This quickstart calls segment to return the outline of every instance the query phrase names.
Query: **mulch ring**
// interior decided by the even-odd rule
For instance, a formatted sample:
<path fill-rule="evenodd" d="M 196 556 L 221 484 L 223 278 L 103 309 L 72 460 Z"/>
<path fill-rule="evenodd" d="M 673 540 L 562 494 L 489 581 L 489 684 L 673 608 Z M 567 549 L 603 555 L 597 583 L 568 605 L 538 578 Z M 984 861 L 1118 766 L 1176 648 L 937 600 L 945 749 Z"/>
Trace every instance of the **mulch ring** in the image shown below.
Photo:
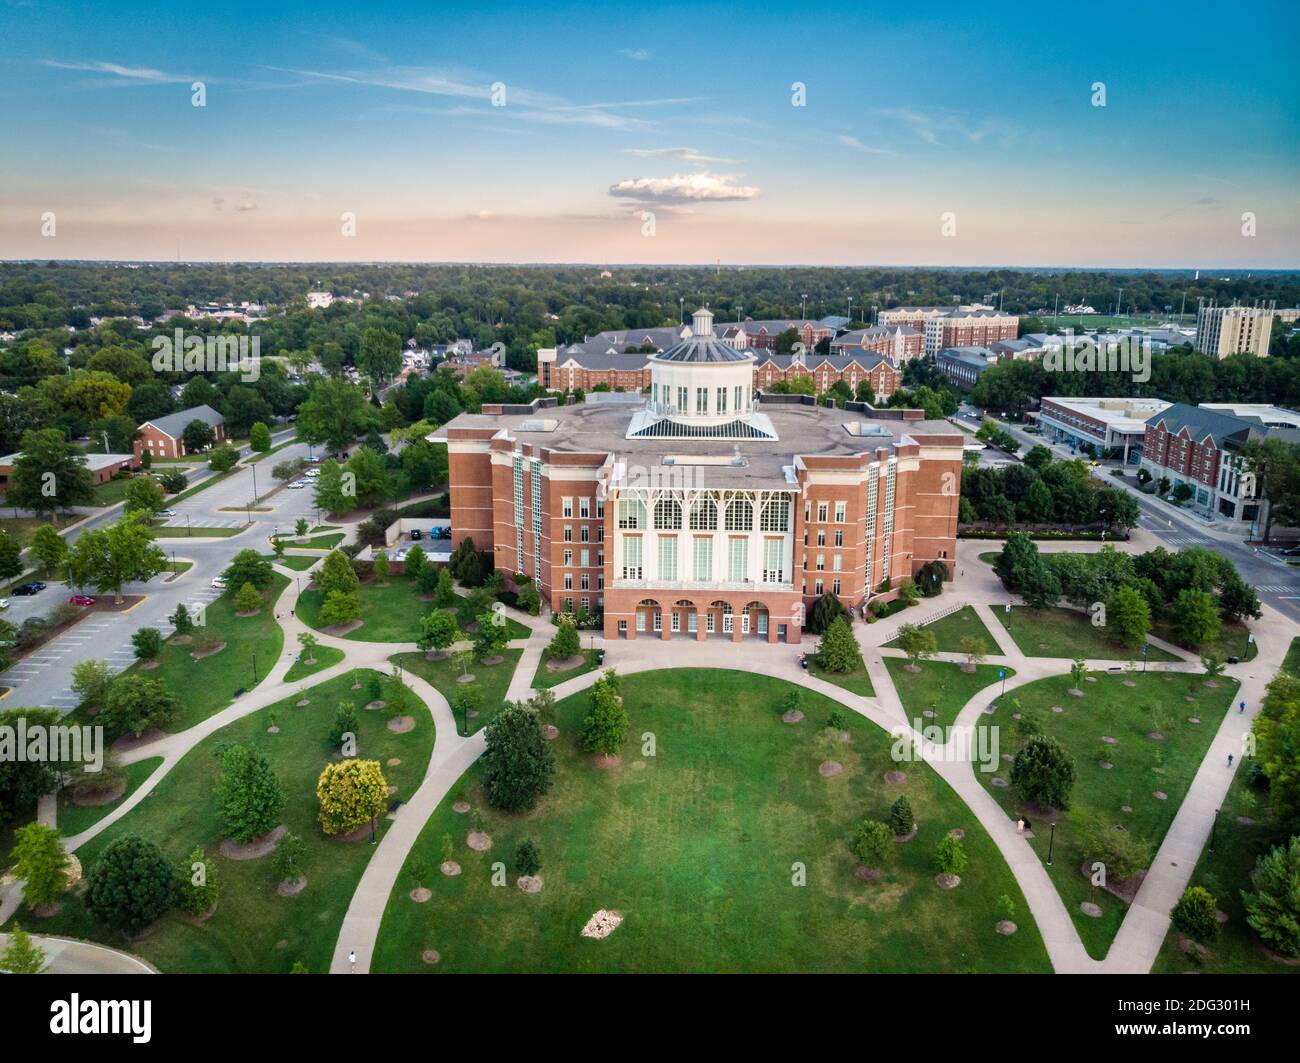
<path fill-rule="evenodd" d="M 1164 792 L 1158 790 L 1153 792 L 1152 796 L 1157 800 L 1162 801 L 1167 800 L 1168 795 Z"/>
<path fill-rule="evenodd" d="M 405 733 L 414 729 L 416 725 L 414 718 L 409 715 L 404 715 L 389 720 L 386 725 L 387 729 L 395 733 Z"/>
<path fill-rule="evenodd" d="M 137 737 L 129 733 L 121 736 L 112 743 L 111 750 L 116 753 L 126 753 L 158 740 L 165 736 L 165 732 L 156 728 L 150 728 Z"/>
<path fill-rule="evenodd" d="M 320 629 L 327 634 L 336 637 L 342 637 L 361 627 L 364 622 L 360 619 L 356 619 L 344 624 L 327 626 Z"/>
<path fill-rule="evenodd" d="M 623 920 L 623 914 L 615 910 L 609 910 L 601 909 L 594 913 L 581 930 L 581 936 L 598 940 L 606 938 L 616 930 Z"/>
<path fill-rule="evenodd" d="M 551 724 L 545 724 L 542 729 L 542 733 L 545 740 L 552 741 L 558 737 L 559 731 L 555 725 Z"/>
<path fill-rule="evenodd" d="M 1147 736 L 1150 740 L 1160 742 L 1165 741 L 1165 736 L 1160 732 L 1154 731 L 1148 733 Z"/>
<path fill-rule="evenodd" d="M 887 784 L 894 785 L 901 785 L 907 782 L 907 774 L 900 771 L 890 771 L 885 773 L 884 780 Z"/>
<path fill-rule="evenodd" d="M 113 785 L 105 789 L 97 790 L 91 790 L 85 789 L 74 792 L 71 798 L 71 803 L 79 807 L 95 807 L 114 803 L 122 797 L 127 787 L 127 780 L 123 778 Z"/>
<path fill-rule="evenodd" d="M 965 837 L 965 831 L 961 828 L 953 828 L 948 831 L 948 836 L 954 837 L 960 839 Z"/>
<path fill-rule="evenodd" d="M 360 841 L 369 837 L 371 832 L 371 825 L 370 821 L 366 821 L 352 831 L 345 834 L 336 834 L 332 836 L 332 840 L 339 842 L 350 843 Z"/>
<path fill-rule="evenodd" d="M 461 874 L 462 870 L 461 865 L 455 861 L 445 861 L 440 864 L 440 871 L 444 876 L 453 877 Z"/>
<path fill-rule="evenodd" d="M 1195 725 L 1200 725 L 1201 721 L 1199 717 L 1193 717 L 1188 717 L 1188 723 Z"/>
<path fill-rule="evenodd" d="M 998 788 L 1007 788 L 1009 784 L 1008 780 L 1004 778 L 995 775 L 989 780 L 991 786 Z"/>
<path fill-rule="evenodd" d="M 596 754 L 593 758 L 593 762 L 596 767 L 603 769 L 615 769 L 621 765 L 621 757 L 617 755 Z"/>
<path fill-rule="evenodd" d="M 523 892 L 532 894 L 540 892 L 543 886 L 543 880 L 538 876 L 521 875 L 517 880 L 517 887 Z"/>
<path fill-rule="evenodd" d="M 504 662 L 504 657 L 501 655 L 492 654 L 484 657 L 480 659 L 480 664 L 487 666 L 494 666 Z"/>
<path fill-rule="evenodd" d="M 882 878 L 884 873 L 882 869 L 861 866 L 856 869 L 855 874 L 859 879 L 868 882 L 875 882 Z"/>
<path fill-rule="evenodd" d="M 192 651 L 190 654 L 191 658 L 197 661 L 214 655 L 220 652 L 226 648 L 226 642 L 222 641 L 208 647 Z"/>
<path fill-rule="evenodd" d="M 219 847 L 220 853 L 228 859 L 238 861 L 257 859 L 273 853 L 280 839 L 287 831 L 287 825 L 281 824 L 269 832 L 246 843 L 238 843 L 228 839 L 223 840 Z"/>
<path fill-rule="evenodd" d="M 489 835 L 481 831 L 473 831 L 468 834 L 466 843 L 471 850 L 478 852 L 484 852 L 491 848 L 492 844 L 492 840 Z"/>
<path fill-rule="evenodd" d="M 914 824 L 913 828 L 908 833 L 894 836 L 894 841 L 899 844 L 905 844 L 913 840 L 917 835 L 919 828 L 919 824 Z"/>
<path fill-rule="evenodd" d="M 578 654 L 567 658 L 555 660 L 548 660 L 546 664 L 546 671 L 554 673 L 571 670 L 581 665 L 585 662 L 585 658 L 583 654 Z"/>
<path fill-rule="evenodd" d="M 200 926 L 207 922 L 215 913 L 218 907 L 219 901 L 215 901 L 206 911 L 198 914 L 188 913 L 183 913 L 184 918 L 192 925 L 196 926 Z"/>
<path fill-rule="evenodd" d="M 1002 920 L 997 923 L 996 928 L 997 933 L 1004 936 L 1009 936 L 1017 932 L 1017 924 L 1009 920 Z"/>
<path fill-rule="evenodd" d="M 440 961 L 440 955 L 437 950 L 430 949 L 422 951 L 422 959 L 425 964 L 432 965 L 437 965 Z"/>
<path fill-rule="evenodd" d="M 59 914 L 62 910 L 62 905 L 58 901 L 53 903 L 40 905 L 30 908 L 31 913 L 39 918 L 50 918 Z"/>
<path fill-rule="evenodd" d="M 463 814 L 468 813 L 471 809 L 472 806 L 467 802 L 463 801 L 457 801 L 452 805 L 454 813 Z"/>
<path fill-rule="evenodd" d="M 1179 951 L 1186 955 L 1194 953 L 1199 958 L 1204 958 L 1207 954 L 1205 947 L 1194 941 L 1188 938 L 1184 938 L 1179 941 L 1178 946 Z"/>
<path fill-rule="evenodd" d="M 161 662 L 156 658 L 150 660 L 146 660 L 139 663 L 138 668 L 141 671 L 150 671 L 155 670 L 161 666 Z"/>
<path fill-rule="evenodd" d="M 1079 911 L 1091 918 L 1101 918 L 1103 911 L 1099 906 L 1092 902 L 1084 901 L 1079 904 Z"/>
<path fill-rule="evenodd" d="M 819 774 L 823 777 L 832 777 L 840 774 L 843 770 L 843 764 L 831 760 L 825 760 L 819 766 Z"/>
<path fill-rule="evenodd" d="M 432 896 L 432 891 L 424 887 L 417 887 L 410 891 L 408 895 L 413 902 L 417 903 L 426 903 Z"/>
<path fill-rule="evenodd" d="M 301 876 L 292 880 L 282 880 L 277 884 L 276 889 L 277 894 L 283 897 L 293 896 L 301 892 L 306 886 L 308 881 L 306 876 Z"/>
<path fill-rule="evenodd" d="M 1108 875 L 1105 879 L 1104 890 L 1131 906 L 1140 887 L 1147 874 L 1147 869 L 1140 869 L 1127 879 L 1116 879 Z M 1082 862 L 1080 869 L 1085 878 L 1091 880 L 1094 873 L 1092 869 L 1093 860 L 1087 859 Z"/>
<path fill-rule="evenodd" d="M 1122 680 L 1122 685 L 1128 688 L 1135 688 L 1137 685 L 1135 681 L 1128 679 Z"/>
<path fill-rule="evenodd" d="M 175 636 L 167 640 L 169 645 L 176 646 L 184 646 L 192 644 L 193 638 L 190 634 Z"/>
<path fill-rule="evenodd" d="M 948 890 L 955 889 L 961 881 L 960 876 L 949 874 L 940 874 L 935 876 L 935 882 L 941 889 Z"/>
<path fill-rule="evenodd" d="M 801 711 L 796 709 L 784 712 L 781 718 L 784 723 L 789 724 L 796 724 L 802 721 L 805 717 Z"/>
<path fill-rule="evenodd" d="M 236 610 L 235 617 L 242 618 L 246 618 L 254 616 L 261 611 L 260 608 L 250 610 Z"/>
<path fill-rule="evenodd" d="M 386 762 L 386 766 L 390 767 L 394 767 L 400 765 L 401 761 L 399 757 L 390 757 Z"/>
<path fill-rule="evenodd" d="M 904 666 L 904 670 L 914 674 L 922 672 L 921 666 L 910 663 Z"/>
<path fill-rule="evenodd" d="M 304 707 L 310 704 L 310 699 L 305 697 L 304 698 L 298 699 L 295 703 L 296 707 Z"/>
<path fill-rule="evenodd" d="M 1077 697 L 1083 697 L 1084 693 L 1082 689 L 1076 688 L 1070 688 L 1067 692 L 1070 696 Z"/>
<path fill-rule="evenodd" d="M 369 702 L 364 706 L 365 709 L 371 711 L 377 711 L 384 708 L 387 702 L 381 699 L 377 699 Z"/>
<path fill-rule="evenodd" d="M 1113 736 L 1103 735 L 1100 740 L 1103 743 L 1111 745 L 1118 744 L 1118 739 Z"/>
<path fill-rule="evenodd" d="M 469 683 L 474 681 L 476 677 L 474 674 L 463 674 L 456 677 L 456 682 L 461 683 Z"/>

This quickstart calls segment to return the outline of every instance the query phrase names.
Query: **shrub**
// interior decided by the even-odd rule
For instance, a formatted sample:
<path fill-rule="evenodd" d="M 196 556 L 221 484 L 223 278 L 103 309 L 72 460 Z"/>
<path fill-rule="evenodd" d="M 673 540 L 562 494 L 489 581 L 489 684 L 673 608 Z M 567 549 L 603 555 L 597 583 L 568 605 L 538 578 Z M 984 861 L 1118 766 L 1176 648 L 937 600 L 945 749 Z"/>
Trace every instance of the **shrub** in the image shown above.
<path fill-rule="evenodd" d="M 611 670 L 593 684 L 590 694 L 590 709 L 583 722 L 581 736 L 582 748 L 587 752 L 612 756 L 617 755 L 626 736 L 630 723 Z"/>
<path fill-rule="evenodd" d="M 904 796 L 899 796 L 891 807 L 889 815 L 889 824 L 895 835 L 904 836 L 912 832 L 915 826 L 914 816 L 909 800 Z"/>
<path fill-rule="evenodd" d="M 539 852 L 533 841 L 527 839 L 518 846 L 515 856 L 515 866 L 519 874 L 525 876 L 535 876 L 540 870 L 541 866 Z"/>
<path fill-rule="evenodd" d="M 1247 923 L 1270 948 L 1289 956 L 1300 956 L 1300 836 L 1293 836 L 1287 844 L 1278 846 L 1258 858 L 1253 878 L 1254 892 L 1241 894 L 1247 913 Z"/>
<path fill-rule="evenodd" d="M 555 769 L 554 756 L 542 735 L 537 715 L 518 706 L 508 706 L 488 723 L 485 729 L 486 746 L 481 758 L 483 785 L 488 802 L 495 808 L 509 812 L 527 811 L 534 807 L 539 797 L 549 790 Z"/>
<path fill-rule="evenodd" d="M 226 746 L 221 752 L 221 773 L 217 786 L 218 809 L 224 837 L 239 843 L 245 843 L 270 831 L 277 825 L 284 806 L 284 797 L 279 783 L 266 758 L 248 745 L 235 744 Z"/>
<path fill-rule="evenodd" d="M 578 655 L 581 651 L 581 642 L 575 625 L 570 622 L 562 621 L 556 625 L 556 631 L 548 648 L 548 657 L 553 660 L 564 660 Z"/>
<path fill-rule="evenodd" d="M 216 904 L 219 894 L 215 863 L 207 861 L 203 849 L 197 846 L 175 870 L 176 903 L 181 909 L 195 916 L 204 914 Z"/>
<path fill-rule="evenodd" d="M 1074 760 L 1055 737 L 1035 733 L 1029 737 L 1016 755 L 1010 772 L 1011 782 L 1023 800 L 1034 802 L 1044 807 L 1068 809 L 1071 789 L 1075 780 Z"/>
<path fill-rule="evenodd" d="M 894 835 L 889 826 L 877 821 L 863 820 L 858 826 L 850 847 L 855 856 L 867 867 L 874 868 L 882 865 L 893 846 Z"/>
<path fill-rule="evenodd" d="M 131 636 L 131 640 L 136 658 L 142 660 L 151 660 L 157 657 L 161 649 L 162 639 L 159 631 L 151 627 L 144 627 L 139 629 Z"/>
<path fill-rule="evenodd" d="M 843 673 L 864 668 L 861 652 L 854 634 L 847 621 L 841 615 L 831 623 L 820 643 L 817 656 L 818 664 L 829 672 Z"/>
<path fill-rule="evenodd" d="M 941 874 L 958 876 L 966 869 L 968 861 L 960 839 L 952 835 L 945 835 L 936 848 L 936 864 Z"/>
<path fill-rule="evenodd" d="M 1215 898 L 1203 886 L 1192 886 L 1186 889 L 1171 911 L 1171 921 L 1175 928 L 1201 943 L 1208 943 L 1216 936 L 1218 929 Z"/>
<path fill-rule="evenodd" d="M 175 894 L 174 874 L 157 845 L 133 833 L 117 837 L 109 843 L 90 871 L 84 901 L 91 915 L 109 928 L 129 933 L 137 932 L 157 919 L 172 906 Z"/>
<path fill-rule="evenodd" d="M 260 593 L 252 583 L 245 583 L 236 594 L 234 602 L 237 611 L 241 613 L 254 613 L 260 610 L 262 603 L 262 598 Z"/>
<path fill-rule="evenodd" d="M 12 852 L 15 876 L 24 880 L 24 893 L 28 905 L 33 908 L 53 904 L 66 887 L 69 858 L 62 846 L 58 830 L 37 823 L 29 823 L 14 831 L 15 843 Z"/>

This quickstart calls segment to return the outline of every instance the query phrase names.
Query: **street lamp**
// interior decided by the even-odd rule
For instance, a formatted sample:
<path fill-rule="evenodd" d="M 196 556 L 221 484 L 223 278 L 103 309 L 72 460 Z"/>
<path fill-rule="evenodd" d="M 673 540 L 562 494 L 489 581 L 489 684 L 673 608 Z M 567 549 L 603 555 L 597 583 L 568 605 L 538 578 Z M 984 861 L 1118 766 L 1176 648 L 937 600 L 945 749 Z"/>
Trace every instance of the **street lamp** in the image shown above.
<path fill-rule="evenodd" d="M 1050 825 L 1051 831 L 1049 839 L 1049 850 L 1046 862 L 1047 866 L 1052 866 L 1052 855 L 1054 842 L 1055 822 L 1053 821 Z"/>
<path fill-rule="evenodd" d="M 252 667 L 253 683 L 255 686 L 258 681 L 256 663 L 256 653 L 252 652 Z"/>
<path fill-rule="evenodd" d="M 1215 838 L 1217 825 L 1220 809 L 1216 809 L 1212 823 L 1212 827 L 1208 850 L 1212 854 L 1215 850 Z"/>

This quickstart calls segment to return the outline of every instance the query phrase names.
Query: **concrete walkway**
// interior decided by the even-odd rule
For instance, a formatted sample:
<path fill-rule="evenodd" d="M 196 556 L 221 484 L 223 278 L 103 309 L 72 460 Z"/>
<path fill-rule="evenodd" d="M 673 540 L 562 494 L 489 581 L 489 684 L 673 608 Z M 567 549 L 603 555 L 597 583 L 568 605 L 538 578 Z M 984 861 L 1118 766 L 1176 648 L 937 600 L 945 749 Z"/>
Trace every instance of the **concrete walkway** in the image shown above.
<path fill-rule="evenodd" d="M 94 943 L 67 938 L 30 934 L 32 941 L 46 952 L 45 974 L 114 975 L 157 974 L 158 970 L 142 958 Z M 7 946 L 9 935 L 0 931 L 0 952 Z"/>

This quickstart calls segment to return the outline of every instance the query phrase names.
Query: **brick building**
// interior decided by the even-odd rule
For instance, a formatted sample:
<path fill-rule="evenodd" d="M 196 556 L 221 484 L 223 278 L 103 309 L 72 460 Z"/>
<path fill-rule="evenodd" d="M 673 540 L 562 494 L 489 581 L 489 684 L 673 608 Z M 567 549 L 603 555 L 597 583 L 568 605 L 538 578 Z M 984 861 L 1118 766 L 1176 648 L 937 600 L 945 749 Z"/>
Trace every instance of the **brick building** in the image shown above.
<path fill-rule="evenodd" d="M 497 570 L 533 577 L 553 610 L 602 612 L 605 637 L 800 641 L 805 611 L 824 591 L 859 606 L 889 578 L 896 586 L 932 559 L 953 565 L 963 436 L 948 423 L 925 421 L 919 411 L 827 408 L 801 396 L 754 397 L 754 353 L 735 350 L 713 334 L 711 314 L 695 313 L 690 336 L 650 359 L 650 394 L 645 402 L 556 405 L 550 399 L 519 407 L 485 406 L 480 414 L 460 414 L 431 437 L 448 442 L 453 546 L 471 536 L 477 548 L 492 553 Z"/>
<path fill-rule="evenodd" d="M 985 346 L 999 340 L 1015 340 L 1019 335 L 1019 316 L 991 310 L 974 310 L 970 311 L 959 311 L 927 319 L 924 326 L 925 334 L 924 349 L 927 354 L 936 354 L 944 348 Z"/>
<path fill-rule="evenodd" d="M 213 430 L 215 437 L 214 447 L 228 441 L 223 415 L 206 405 L 201 405 L 143 423 L 139 428 L 133 447 L 137 457 L 148 451 L 153 458 L 173 458 L 185 456 L 187 452 L 183 440 L 184 429 L 192 422 L 198 420 L 208 424 Z"/>
<path fill-rule="evenodd" d="M 837 382 L 843 381 L 855 396 L 861 381 L 869 382 L 876 400 L 888 399 L 902 385 L 902 372 L 884 355 L 872 352 L 858 351 L 823 355 L 781 355 L 765 352 L 758 356 L 754 369 L 754 386 L 758 391 L 769 392 L 777 381 L 789 381 L 799 376 L 811 377 L 817 395 L 825 393 Z"/>
<path fill-rule="evenodd" d="M 843 354 L 870 351 L 886 356 L 896 366 L 901 366 L 911 360 L 924 354 L 924 332 L 914 327 L 900 325 L 888 326 L 877 325 L 873 327 L 843 333 L 831 341 L 830 348 L 832 354 Z"/>

